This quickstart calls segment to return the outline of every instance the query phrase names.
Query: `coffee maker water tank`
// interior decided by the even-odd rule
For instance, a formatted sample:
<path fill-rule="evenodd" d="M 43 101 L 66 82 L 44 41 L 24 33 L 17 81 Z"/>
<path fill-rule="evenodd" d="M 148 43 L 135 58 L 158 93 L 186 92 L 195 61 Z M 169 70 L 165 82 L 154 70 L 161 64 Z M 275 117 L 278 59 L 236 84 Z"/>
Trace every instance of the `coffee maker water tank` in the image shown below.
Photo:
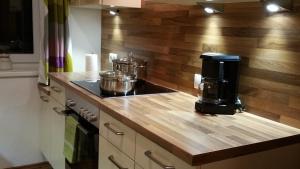
<path fill-rule="evenodd" d="M 242 106 L 238 97 L 239 75 L 239 69 L 240 57 L 235 55 L 230 55 L 218 53 L 205 53 L 200 56 L 200 58 L 203 59 L 202 66 L 202 73 L 201 90 L 202 97 L 201 95 L 195 105 L 196 110 L 200 113 L 209 114 L 234 114 L 238 108 L 241 110 Z"/>

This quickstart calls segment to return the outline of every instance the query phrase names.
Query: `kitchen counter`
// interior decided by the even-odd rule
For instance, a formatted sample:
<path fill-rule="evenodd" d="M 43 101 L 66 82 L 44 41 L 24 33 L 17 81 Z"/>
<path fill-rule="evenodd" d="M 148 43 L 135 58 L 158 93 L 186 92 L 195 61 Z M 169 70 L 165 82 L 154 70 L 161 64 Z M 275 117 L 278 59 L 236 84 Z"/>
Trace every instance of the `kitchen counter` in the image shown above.
<path fill-rule="evenodd" d="M 284 146 L 300 143 L 300 130 L 292 127 L 269 120 L 246 112 L 233 115 L 219 115 L 213 116 L 196 113 L 194 109 L 194 104 L 197 98 L 188 94 L 181 92 L 123 97 L 118 97 L 101 99 L 85 90 L 71 83 L 70 80 L 95 79 L 99 78 L 97 73 L 51 73 L 50 78 L 81 96 L 115 118 L 142 135 L 151 140 L 189 164 L 194 166 L 249 154 L 273 149 Z"/>

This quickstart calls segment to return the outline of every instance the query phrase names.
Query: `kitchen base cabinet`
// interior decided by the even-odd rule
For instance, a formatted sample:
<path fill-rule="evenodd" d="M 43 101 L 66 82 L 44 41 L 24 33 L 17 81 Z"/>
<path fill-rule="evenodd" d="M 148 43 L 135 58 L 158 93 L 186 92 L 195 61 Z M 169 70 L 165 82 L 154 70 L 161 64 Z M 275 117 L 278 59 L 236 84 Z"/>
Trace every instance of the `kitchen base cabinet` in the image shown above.
<path fill-rule="evenodd" d="M 111 143 L 121 151 L 127 155 L 131 158 L 134 159 L 135 149 L 135 131 L 121 123 L 121 122 L 116 120 L 103 111 L 101 111 L 100 116 L 100 134 Z"/>
<path fill-rule="evenodd" d="M 134 169 L 134 161 L 120 151 L 105 139 L 101 136 L 99 136 L 99 169 L 126 169 Z"/>
<path fill-rule="evenodd" d="M 135 162 L 140 165 L 143 169 L 154 169 L 171 168 L 173 167 L 177 169 L 198 169 L 198 167 L 193 167 L 189 165 L 183 161 L 179 159 L 172 154 L 162 148 L 156 144 L 139 134 L 136 134 L 136 151 Z"/>
<path fill-rule="evenodd" d="M 52 164 L 53 169 L 65 169 L 65 158 L 63 154 L 64 146 L 64 138 L 65 120 L 65 116 L 64 112 L 65 108 L 56 102 L 54 100 L 53 103 L 50 103 L 50 109 L 52 118 L 51 125 L 52 129 L 51 133 L 52 153 L 52 161 L 51 166 Z"/>
<path fill-rule="evenodd" d="M 51 150 L 51 146 L 49 133 L 51 132 L 50 121 L 51 118 L 49 111 L 48 113 L 50 97 L 42 92 L 40 94 L 40 97 L 42 101 L 40 116 L 40 125 L 39 123 L 40 132 L 39 137 L 40 135 L 39 141 L 40 145 L 40 149 L 46 159 L 50 159 Z"/>
<path fill-rule="evenodd" d="M 40 124 L 40 148 L 45 157 L 49 162 L 53 168 L 54 169 L 65 169 L 65 159 L 63 154 L 64 140 L 64 133 L 65 123 L 64 108 L 61 104 L 57 103 L 54 99 L 48 96 L 42 95 L 41 94 L 41 99 L 44 101 L 42 106 Z"/>

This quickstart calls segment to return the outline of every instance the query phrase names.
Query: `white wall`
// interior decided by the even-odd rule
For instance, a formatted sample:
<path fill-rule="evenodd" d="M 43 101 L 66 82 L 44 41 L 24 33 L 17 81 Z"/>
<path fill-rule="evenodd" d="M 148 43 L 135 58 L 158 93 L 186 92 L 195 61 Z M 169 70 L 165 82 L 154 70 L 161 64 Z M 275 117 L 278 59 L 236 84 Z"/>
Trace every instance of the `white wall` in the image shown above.
<path fill-rule="evenodd" d="M 98 9 L 94 9 L 80 8 L 72 7 L 70 13 L 70 33 L 72 41 L 72 47 L 73 45 L 72 53 L 74 65 L 74 72 L 81 72 L 85 71 L 85 53 L 95 53 L 99 55 L 98 62 L 99 71 L 100 70 L 101 38 L 101 11 Z"/>
<path fill-rule="evenodd" d="M 4 168 L 8 167 L 24 165 L 29 164 L 36 163 L 40 162 L 44 160 L 40 152 L 39 147 L 39 119 L 40 103 L 38 91 L 37 86 L 37 78 L 31 77 L 33 78 L 28 77 L 24 78 L 0 78 L 0 149 L 0 168 Z"/>
<path fill-rule="evenodd" d="M 39 56 L 40 40 L 39 15 L 39 4 L 40 0 L 33 0 L 33 10 L 34 54 L 12 54 L 11 56 L 13 63 L 14 70 L 12 71 L 0 72 L 0 148 L 0 169 L 8 167 L 37 163 L 45 160 L 39 150 L 39 127 L 38 129 L 39 119 L 40 103 L 37 86 L 37 73 Z M 36 76 L 34 77 L 20 77 L 25 75 L 26 76 Z M 33 70 L 35 71 L 28 71 Z"/>

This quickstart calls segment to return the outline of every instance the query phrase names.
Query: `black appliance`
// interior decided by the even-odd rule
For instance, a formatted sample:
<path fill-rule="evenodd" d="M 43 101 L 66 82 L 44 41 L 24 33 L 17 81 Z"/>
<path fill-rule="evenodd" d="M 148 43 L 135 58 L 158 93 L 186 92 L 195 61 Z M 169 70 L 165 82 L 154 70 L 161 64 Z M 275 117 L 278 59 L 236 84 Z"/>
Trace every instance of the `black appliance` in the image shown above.
<path fill-rule="evenodd" d="M 201 95 L 195 105 L 196 110 L 201 113 L 208 114 L 226 114 L 230 115 L 234 114 L 238 110 L 242 111 L 243 107 L 239 98 L 238 97 L 239 75 L 239 64 L 241 60 L 239 56 L 222 54 L 220 53 L 204 53 L 199 57 L 203 60 L 202 65 L 202 76 L 201 83 L 199 87 L 200 95 Z"/>
<path fill-rule="evenodd" d="M 134 89 L 131 91 L 126 93 L 106 92 L 100 89 L 100 80 L 82 80 L 80 81 L 70 81 L 73 83 L 85 89 L 99 97 L 103 98 L 114 97 L 123 96 L 142 95 L 147 94 L 166 93 L 174 92 L 176 91 L 157 85 L 144 80 L 138 80 L 135 85 Z"/>
<path fill-rule="evenodd" d="M 77 150 L 75 154 L 76 162 L 72 163 L 70 163 L 67 159 L 66 157 L 65 161 L 65 169 L 98 169 L 98 163 L 99 155 L 98 157 L 99 151 L 98 153 L 99 147 L 99 129 L 87 120 L 81 116 L 80 117 L 79 112 L 78 112 L 71 107 L 73 106 L 67 106 L 65 112 L 67 116 L 73 116 L 73 117 L 78 123 L 76 131 L 76 140 L 75 147 L 73 147 Z"/>

